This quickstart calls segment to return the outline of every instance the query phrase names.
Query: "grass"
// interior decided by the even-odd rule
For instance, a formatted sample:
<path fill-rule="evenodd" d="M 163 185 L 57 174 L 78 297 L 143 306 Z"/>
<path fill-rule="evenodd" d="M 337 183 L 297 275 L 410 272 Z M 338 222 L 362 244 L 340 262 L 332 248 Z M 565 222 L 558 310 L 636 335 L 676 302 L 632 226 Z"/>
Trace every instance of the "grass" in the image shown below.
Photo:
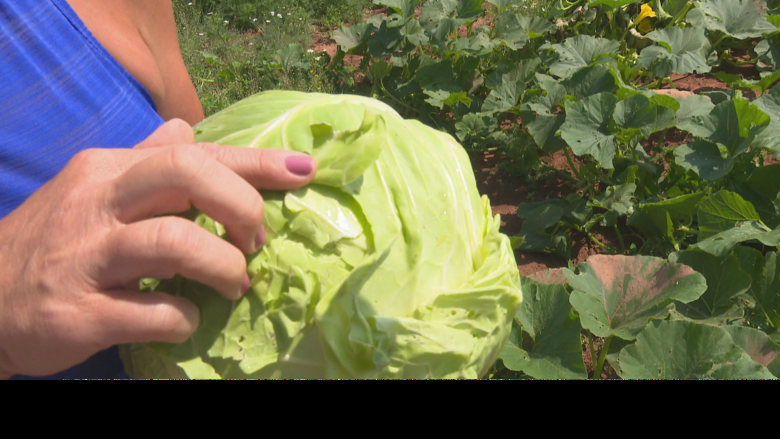
<path fill-rule="evenodd" d="M 367 90 L 355 89 L 355 68 L 347 65 L 330 65 L 328 54 L 312 52 L 312 33 L 317 32 L 329 32 L 344 25 L 351 25 L 362 21 L 373 5 L 370 0 L 173 0 L 182 54 L 207 116 L 211 115 L 244 98 L 259 92 L 269 90 L 292 90 L 308 92 L 366 94 Z M 551 4 L 553 0 L 528 0 L 514 7 L 525 15 L 540 16 Z"/>
<path fill-rule="evenodd" d="M 312 32 L 342 25 L 344 21 L 361 19 L 368 1 L 364 0 L 348 0 L 337 3 L 325 0 L 263 0 L 252 2 L 235 0 L 201 1 L 173 0 L 181 49 L 186 65 L 203 104 L 207 116 L 215 113 L 235 102 L 256 93 L 267 90 L 292 90 L 310 92 L 337 93 L 345 92 L 354 81 L 349 66 L 327 69 L 330 59 L 325 53 L 315 53 L 310 49 Z M 324 15 L 317 15 L 313 14 L 320 10 Z"/>

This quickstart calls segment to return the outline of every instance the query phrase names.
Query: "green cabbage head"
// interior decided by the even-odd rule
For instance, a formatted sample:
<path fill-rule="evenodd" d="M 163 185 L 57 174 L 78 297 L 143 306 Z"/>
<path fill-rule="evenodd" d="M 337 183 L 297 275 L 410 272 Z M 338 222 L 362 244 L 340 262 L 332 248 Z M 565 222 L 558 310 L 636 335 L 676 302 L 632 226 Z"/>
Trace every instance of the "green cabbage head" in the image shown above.
<path fill-rule="evenodd" d="M 453 138 L 414 121 L 406 120 L 378 100 L 346 95 L 338 96 L 292 92 L 266 92 L 243 100 L 196 126 L 197 141 L 254 148 L 275 148 L 301 151 L 315 157 L 319 169 L 313 185 L 286 193 L 264 191 L 268 244 L 258 253 L 247 257 L 247 268 L 253 288 L 240 301 L 229 301 L 201 284 L 181 278 L 162 282 L 156 289 L 189 298 L 201 309 L 201 326 L 189 340 L 181 345 L 152 344 L 123 347 L 123 358 L 132 377 L 211 378 L 478 378 L 493 364 L 509 334 L 513 318 L 521 303 L 519 275 L 509 239 L 499 233 L 500 219 L 492 216 L 488 198 L 479 196 L 467 154 Z M 195 221 L 219 236 L 225 236 L 224 227 L 201 214 Z"/>

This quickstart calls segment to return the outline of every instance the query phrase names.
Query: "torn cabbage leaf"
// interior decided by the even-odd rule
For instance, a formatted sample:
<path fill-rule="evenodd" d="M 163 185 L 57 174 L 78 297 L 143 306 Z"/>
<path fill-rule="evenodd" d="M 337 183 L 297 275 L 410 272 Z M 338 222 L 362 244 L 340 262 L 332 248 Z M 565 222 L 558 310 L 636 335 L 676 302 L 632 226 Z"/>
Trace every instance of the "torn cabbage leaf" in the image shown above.
<path fill-rule="evenodd" d="M 255 148 L 275 148 L 302 151 L 317 159 L 318 173 L 312 185 L 285 193 L 264 191 L 268 244 L 258 253 L 247 257 L 247 268 L 253 286 L 242 300 L 231 302 L 204 285 L 182 278 L 162 282 L 157 289 L 191 299 L 201 310 L 201 326 L 187 342 L 175 346 L 159 343 L 123 347 L 123 357 L 131 377 L 160 378 L 476 378 L 484 374 L 495 361 L 510 332 L 512 320 L 521 303 L 519 275 L 509 239 L 499 233 L 500 217 L 493 217 L 487 196 L 480 198 L 467 154 L 453 138 L 415 121 L 405 120 L 382 102 L 359 96 L 265 92 L 237 103 L 196 126 L 196 141 Z M 213 233 L 224 237 L 224 227 L 202 214 L 195 221 Z"/>

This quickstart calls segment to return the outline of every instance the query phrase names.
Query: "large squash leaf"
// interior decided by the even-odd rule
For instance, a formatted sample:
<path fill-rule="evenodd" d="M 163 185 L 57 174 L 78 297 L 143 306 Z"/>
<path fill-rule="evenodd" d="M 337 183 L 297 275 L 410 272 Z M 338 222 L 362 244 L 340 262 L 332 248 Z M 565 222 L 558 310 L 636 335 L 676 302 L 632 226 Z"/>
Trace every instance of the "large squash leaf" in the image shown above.
<path fill-rule="evenodd" d="M 753 361 L 747 353 L 735 344 L 725 329 L 719 327 L 680 321 L 659 321 L 650 323 L 638 337 L 636 343 L 623 349 L 620 354 L 619 359 L 623 378 L 630 379 L 699 379 L 706 378 L 729 379 L 773 379 L 772 374 L 763 366 Z"/>
<path fill-rule="evenodd" d="M 649 319 L 664 319 L 670 314 L 673 299 L 687 304 L 698 299 L 707 289 L 705 278 L 689 267 L 652 257 L 640 256 L 631 257 L 621 256 L 593 256 L 585 263 L 581 263 L 578 268 L 580 274 L 576 275 L 570 270 L 564 270 L 574 291 L 571 296 L 571 303 L 578 312 L 583 326 L 599 337 L 616 336 L 626 340 L 633 340 L 645 327 Z"/>
<path fill-rule="evenodd" d="M 503 349 L 499 358 L 503 360 L 505 366 L 510 370 L 521 371 L 537 379 L 583 379 L 587 377 L 582 355 L 580 340 L 581 325 L 578 318 L 572 311 L 568 294 L 563 284 L 545 284 L 528 279 L 522 279 L 523 304 L 516 316 L 517 321 L 507 344 Z M 531 343 L 523 343 L 523 331 L 530 337 Z"/>
<path fill-rule="evenodd" d="M 707 29 L 711 31 L 718 31 L 737 39 L 757 38 L 769 33 L 777 32 L 778 28 L 768 22 L 765 10 L 767 4 L 762 0 L 705 0 L 696 2 L 698 9 L 703 12 Z"/>

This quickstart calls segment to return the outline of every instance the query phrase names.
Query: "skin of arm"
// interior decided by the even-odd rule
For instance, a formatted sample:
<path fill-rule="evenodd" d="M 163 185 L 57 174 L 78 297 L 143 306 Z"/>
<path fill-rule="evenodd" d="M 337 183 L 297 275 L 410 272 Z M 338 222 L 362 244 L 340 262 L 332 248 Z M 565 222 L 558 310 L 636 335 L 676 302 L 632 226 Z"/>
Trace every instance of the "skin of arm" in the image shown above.
<path fill-rule="evenodd" d="M 94 36 L 115 59 L 148 90 L 157 105 L 160 116 L 167 121 L 175 118 L 182 119 L 193 125 L 203 120 L 204 113 L 196 91 L 188 74 L 180 50 L 172 4 L 170 0 L 68 0 L 68 2 Z"/>
<path fill-rule="evenodd" d="M 77 154 L 60 173 L 0 222 L 0 380 L 18 374 L 46 376 L 77 365 L 96 353 L 117 344 L 155 341 L 173 343 L 184 342 L 199 325 L 198 308 L 187 300 L 164 294 L 138 292 L 137 279 L 147 277 L 165 279 L 179 274 L 210 286 L 227 298 L 238 299 L 249 287 L 244 254 L 254 253 L 266 243 L 263 226 L 264 204 L 257 189 L 288 190 L 309 184 L 316 174 L 316 163 L 307 155 L 291 151 L 246 149 L 210 144 L 194 144 L 192 125 L 203 119 L 203 110 L 181 59 L 170 0 L 67 0 L 104 47 L 151 93 L 164 120 L 172 119 L 134 149 L 90 149 Z M 222 240 L 188 221 L 170 215 L 187 211 L 192 205 L 225 225 L 230 241 Z"/>

